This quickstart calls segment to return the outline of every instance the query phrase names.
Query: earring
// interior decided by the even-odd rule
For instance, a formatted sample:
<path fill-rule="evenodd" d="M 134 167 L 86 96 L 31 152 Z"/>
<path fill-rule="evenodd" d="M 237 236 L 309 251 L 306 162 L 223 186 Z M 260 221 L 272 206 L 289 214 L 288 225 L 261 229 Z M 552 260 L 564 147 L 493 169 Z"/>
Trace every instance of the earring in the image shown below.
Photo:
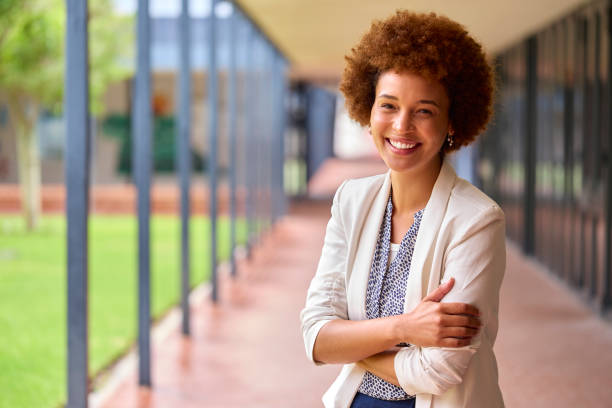
<path fill-rule="evenodd" d="M 449 148 L 450 147 L 452 147 L 454 143 L 453 138 L 453 134 L 451 133 L 450 132 L 447 136 L 447 140 Z"/>

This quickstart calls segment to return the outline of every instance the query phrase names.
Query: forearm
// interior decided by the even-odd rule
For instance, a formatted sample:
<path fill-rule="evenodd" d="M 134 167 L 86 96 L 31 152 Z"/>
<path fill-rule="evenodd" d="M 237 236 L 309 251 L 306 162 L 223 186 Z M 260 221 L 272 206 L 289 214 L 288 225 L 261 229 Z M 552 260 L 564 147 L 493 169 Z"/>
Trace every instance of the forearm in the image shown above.
<path fill-rule="evenodd" d="M 394 361 L 397 351 L 395 350 L 389 350 L 372 356 L 358 362 L 357 364 L 366 370 L 380 378 L 399 387 L 400 385 L 395 370 Z"/>
<path fill-rule="evenodd" d="M 395 316 L 382 318 L 357 321 L 339 319 L 330 321 L 321 328 L 317 336 L 314 346 L 313 355 L 315 360 L 324 363 L 353 363 L 389 349 L 401 341 L 397 336 L 397 329 L 395 323 Z"/>
<path fill-rule="evenodd" d="M 452 387 L 461 383 L 471 359 L 477 349 L 470 347 L 466 347 L 459 349 L 448 349 L 433 347 L 426 348 L 418 347 L 406 347 L 398 352 L 394 360 L 394 369 L 400 386 L 409 394 L 427 393 L 437 395 L 441 395 Z"/>

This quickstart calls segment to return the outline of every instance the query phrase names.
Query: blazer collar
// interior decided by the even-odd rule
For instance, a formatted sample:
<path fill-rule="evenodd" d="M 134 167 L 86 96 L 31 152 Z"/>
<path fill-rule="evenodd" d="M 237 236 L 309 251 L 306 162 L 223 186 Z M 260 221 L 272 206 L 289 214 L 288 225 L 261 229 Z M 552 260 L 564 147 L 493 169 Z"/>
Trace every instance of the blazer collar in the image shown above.
<path fill-rule="evenodd" d="M 450 195 L 456 179 L 455 171 L 445 158 L 429 200 L 425 208 L 420 228 L 418 232 L 410 268 L 410 272 L 407 284 L 404 308 L 405 313 L 417 306 L 425 295 L 437 287 L 440 281 L 440 270 L 433 271 L 431 267 L 432 255 L 441 225 L 445 215 Z"/>
<path fill-rule="evenodd" d="M 378 190 L 375 194 L 371 206 L 364 205 L 359 212 L 359 218 L 364 220 L 357 246 L 352 269 L 352 275 L 349 281 L 348 294 L 348 307 L 351 320 L 363 320 L 367 318 L 365 306 L 365 299 L 368 280 L 375 249 L 378 236 L 391 188 L 390 169 L 386 174 L 382 185 L 378 186 Z"/>
<path fill-rule="evenodd" d="M 405 311 L 411 310 L 422 300 L 423 294 L 432 289 L 428 286 L 434 285 L 433 278 L 439 283 L 439 271 L 437 277 L 430 277 L 427 261 L 431 262 L 430 253 L 433 248 L 446 208 L 451 191 L 456 179 L 456 175 L 452 167 L 445 158 L 423 214 L 411 263 L 410 274 L 408 279 L 406 292 Z M 358 241 L 347 292 L 349 315 L 352 320 L 362 320 L 366 319 L 365 299 L 369 275 L 379 231 L 391 188 L 390 171 L 388 171 L 381 186 L 375 186 L 378 190 L 373 197 L 371 206 L 364 205 L 358 214 L 364 221 Z"/>

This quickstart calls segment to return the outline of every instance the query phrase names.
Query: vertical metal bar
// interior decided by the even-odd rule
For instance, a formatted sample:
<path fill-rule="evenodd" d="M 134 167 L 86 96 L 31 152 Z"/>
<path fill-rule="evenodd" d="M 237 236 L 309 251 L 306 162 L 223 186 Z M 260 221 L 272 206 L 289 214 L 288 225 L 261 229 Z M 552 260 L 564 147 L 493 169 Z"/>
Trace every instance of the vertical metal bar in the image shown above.
<path fill-rule="evenodd" d="M 246 91 L 245 106 L 246 110 L 245 114 L 246 118 L 246 144 L 247 148 L 245 160 L 247 193 L 246 202 L 247 226 L 247 246 L 249 258 L 252 254 L 252 248 L 254 244 L 255 206 L 255 176 L 256 166 L 255 148 L 257 144 L 255 140 L 256 136 L 255 110 L 256 104 L 252 103 L 255 94 L 254 89 L 256 79 L 254 73 L 255 66 L 254 61 L 255 54 L 254 50 L 255 46 L 255 30 L 249 22 L 247 33 L 247 54 L 245 71 L 246 75 Z"/>
<path fill-rule="evenodd" d="M 260 169 L 261 165 L 260 160 L 261 134 L 261 117 L 260 112 L 261 108 L 261 104 L 253 103 L 254 99 L 259 96 L 261 91 L 260 82 L 260 53 L 259 44 L 260 40 L 258 31 L 254 28 L 252 32 L 253 45 L 252 46 L 253 53 L 252 64 L 253 69 L 252 76 L 251 102 L 253 107 L 253 120 L 252 151 L 251 149 L 253 170 L 252 169 L 253 179 L 252 187 L 253 189 L 253 213 L 251 239 L 254 245 L 258 242 L 260 219 Z"/>
<path fill-rule="evenodd" d="M 276 166 L 277 158 L 275 145 L 277 137 L 279 111 L 277 109 L 277 88 L 278 86 L 276 72 L 275 50 L 272 43 L 270 43 L 268 53 L 268 86 L 270 90 L 269 101 L 268 147 L 268 226 L 271 228 L 274 222 L 274 216 L 276 185 Z"/>
<path fill-rule="evenodd" d="M 568 20 L 565 25 L 563 44 L 564 55 L 563 59 L 564 103 L 564 150 L 564 156 L 563 160 L 564 170 L 564 187 L 563 191 L 564 209 L 564 238 L 566 241 L 564 248 L 565 255 L 563 259 L 564 275 L 566 282 L 571 283 L 573 261 L 573 243 L 574 237 L 572 233 L 573 229 L 573 209 L 572 199 L 573 195 L 572 160 L 573 137 L 575 124 L 574 123 L 574 84 L 570 75 L 573 71 L 573 51 L 574 37 L 572 34 L 570 22 Z"/>
<path fill-rule="evenodd" d="M 260 200 L 260 237 L 266 231 L 267 227 L 267 168 L 268 160 L 267 156 L 268 150 L 269 112 L 267 109 L 269 103 L 266 99 L 266 104 L 260 107 L 261 132 L 260 155 L 259 159 L 260 163 L 260 189 L 261 193 Z M 268 89 L 268 84 L 267 47 L 267 43 L 262 35 L 261 57 L 262 59 L 260 85 L 262 91 Z M 269 93 L 265 92 L 266 98 L 269 98 Z"/>
<path fill-rule="evenodd" d="M 597 196 L 597 192 L 602 182 L 600 178 L 600 150 L 602 146 L 601 139 L 601 120 L 600 116 L 601 94 L 600 65 L 600 38 L 601 24 L 599 12 L 596 12 L 594 18 L 593 35 L 591 41 L 594 48 L 589 60 L 593 65 L 592 71 L 593 77 L 591 77 L 592 117 L 593 124 L 591 128 L 593 133 L 591 140 L 594 142 L 585 147 L 590 150 L 590 157 L 592 158 L 591 169 L 591 192 L 597 207 L 592 209 L 591 229 L 591 260 L 589 294 L 592 300 L 597 301 L 596 297 L 598 293 L 597 276 L 599 262 L 598 247 L 598 234 L 597 230 L 601 215 L 598 212 L 598 208 L 602 203 Z"/>
<path fill-rule="evenodd" d="M 612 271 L 612 173 L 612 164 L 609 157 L 606 166 L 607 166 L 605 190 L 605 249 L 603 283 L 602 307 L 604 310 L 612 305 L 612 289 L 611 285 Z M 607 6 L 607 26 L 605 32 L 608 38 L 607 47 L 608 45 L 607 62 L 607 75 L 606 90 L 608 97 L 608 112 L 605 113 L 610 115 L 610 109 L 612 106 L 612 6 Z M 610 121 L 607 128 L 608 134 L 604 136 L 608 138 L 608 156 L 612 151 L 612 121 Z"/>
<path fill-rule="evenodd" d="M 532 256 L 534 252 L 534 228 L 535 218 L 534 214 L 535 198 L 535 171 L 536 149 L 537 123 L 537 117 L 536 113 L 537 83 L 536 61 L 537 57 L 537 42 L 536 37 L 532 36 L 526 40 L 526 48 L 527 52 L 526 65 L 526 89 L 525 134 L 525 200 L 524 204 L 525 224 L 523 248 L 525 253 Z"/>
<path fill-rule="evenodd" d="M 139 385 L 144 386 L 151 386 L 150 363 L 150 216 L 150 198 L 152 121 L 151 112 L 150 55 L 150 28 L 149 5 L 148 0 L 139 0 L 137 15 L 137 67 L 134 100 L 133 150 L 134 154 L 133 167 L 137 188 L 138 201 L 137 205 L 138 217 L 138 341 L 139 363 Z"/>
<path fill-rule="evenodd" d="M 217 273 L 217 152 L 218 108 L 217 104 L 218 98 L 217 68 L 216 49 L 216 18 L 215 11 L 217 0 L 211 0 L 211 8 L 209 20 L 209 37 L 208 52 L 209 60 L 208 83 L 208 107 L 209 115 L 208 119 L 209 129 L 209 172 L 209 206 L 210 228 L 210 257 L 212 296 L 213 303 L 218 300 Z"/>
<path fill-rule="evenodd" d="M 256 240 L 260 242 L 263 231 L 265 216 L 264 208 L 265 190 L 264 174 L 265 128 L 266 123 L 263 104 L 258 104 L 256 108 L 257 114 L 257 153 L 256 157 L 257 163 L 256 200 Z M 257 91 L 256 95 L 260 96 L 265 93 L 265 40 L 259 31 L 257 33 L 258 40 L 257 55 L 256 81 Z"/>
<path fill-rule="evenodd" d="M 190 334 L 190 314 L 189 303 L 190 281 L 189 225 L 190 213 L 190 179 L 191 167 L 190 140 L 191 118 L 191 86 L 190 53 L 191 48 L 190 33 L 189 0 L 182 0 L 182 9 L 180 19 L 180 45 L 179 104 L 177 164 L 179 168 L 180 186 L 181 236 L 181 299 L 182 321 L 182 332 L 185 336 Z"/>
<path fill-rule="evenodd" d="M 588 45 L 590 40 L 589 23 L 587 18 L 584 15 L 581 20 L 581 52 L 582 56 L 581 63 L 581 100 L 582 98 L 581 134 L 579 139 L 580 147 L 579 155 L 577 155 L 580 165 L 580 195 L 588 194 L 588 187 L 586 176 L 590 173 L 587 169 L 591 164 L 587 155 L 591 136 L 591 124 L 589 119 L 590 95 L 588 84 Z M 579 256 L 580 262 L 578 282 L 578 287 L 582 288 L 586 283 L 587 244 L 587 215 L 583 201 L 578 199 L 578 207 L 580 223 L 579 230 L 579 244 L 580 252 Z"/>
<path fill-rule="evenodd" d="M 280 193 L 278 179 L 283 176 L 280 170 L 281 154 L 280 146 L 281 142 L 281 127 L 282 107 L 280 101 L 281 78 L 280 63 L 280 59 L 276 51 L 272 49 L 272 94 L 273 98 L 272 103 L 272 110 L 274 113 L 273 122 L 271 152 L 272 158 L 271 162 L 272 170 L 272 192 L 271 217 L 273 225 L 278 220 L 280 205 Z"/>
<path fill-rule="evenodd" d="M 89 106 L 88 53 L 88 10 L 87 1 L 77 0 L 67 0 L 66 47 L 66 77 L 71 79 L 65 86 L 66 142 L 66 177 L 67 199 L 66 211 L 67 225 L 67 383 L 67 408 L 88 407 L 88 302 L 87 298 L 88 276 L 88 202 L 90 147 Z"/>
<path fill-rule="evenodd" d="M 277 119 L 280 114 L 276 109 L 277 93 L 276 95 L 277 81 L 275 69 L 275 51 L 272 43 L 270 43 L 268 53 L 268 87 L 270 88 L 268 117 L 269 115 L 268 138 L 268 200 L 267 204 L 268 208 L 268 225 L 270 229 L 273 225 L 274 215 L 275 182 L 276 178 L 275 172 L 276 168 L 276 152 L 275 145 L 278 125 L 277 124 Z"/>
<path fill-rule="evenodd" d="M 280 134 L 279 147 L 280 161 L 278 166 L 279 176 L 278 184 L 280 200 L 279 212 L 279 216 L 284 215 L 286 212 L 287 201 L 284 188 L 285 150 L 285 131 L 288 118 L 286 105 L 287 91 L 287 80 L 285 74 L 285 62 L 282 56 L 279 53 L 279 68 L 280 94 L 279 111 L 281 112 L 280 123 L 280 128 L 279 130 Z"/>
<path fill-rule="evenodd" d="M 264 183 L 263 179 L 264 173 L 264 160 L 263 158 L 265 142 L 265 123 L 264 108 L 263 104 L 256 105 L 256 124 L 257 134 L 256 138 L 257 142 L 256 157 L 256 211 L 256 242 L 260 242 L 263 230 L 264 214 L 263 208 L 264 192 Z M 256 65 L 256 94 L 258 97 L 265 92 L 264 82 L 265 76 L 264 58 L 265 46 L 261 33 L 257 30 Z"/>
<path fill-rule="evenodd" d="M 234 3 L 232 1 L 233 9 L 229 24 L 229 44 L 230 49 L 229 62 L 229 85 L 228 89 L 229 113 L 228 118 L 230 161 L 229 167 L 230 173 L 230 260 L 231 276 L 235 277 L 237 273 L 235 254 L 236 242 L 236 198 L 237 176 L 237 154 L 236 150 L 237 140 L 237 84 L 237 33 L 237 10 Z"/>
<path fill-rule="evenodd" d="M 248 44 L 249 34 L 248 21 L 242 12 L 238 12 L 238 5 L 234 3 L 237 15 L 238 31 L 239 36 L 237 40 L 239 53 L 237 63 L 239 75 L 238 77 L 239 81 L 238 86 L 239 90 L 238 111 L 239 124 L 236 147 L 241 172 L 239 176 L 241 190 L 240 201 L 243 221 L 248 225 L 247 211 L 248 201 L 248 139 L 247 135 L 248 129 L 248 105 L 247 101 L 248 95 L 248 68 L 249 64 L 248 55 L 249 55 Z M 250 255 L 247 235 L 246 244 L 247 254 Z"/>

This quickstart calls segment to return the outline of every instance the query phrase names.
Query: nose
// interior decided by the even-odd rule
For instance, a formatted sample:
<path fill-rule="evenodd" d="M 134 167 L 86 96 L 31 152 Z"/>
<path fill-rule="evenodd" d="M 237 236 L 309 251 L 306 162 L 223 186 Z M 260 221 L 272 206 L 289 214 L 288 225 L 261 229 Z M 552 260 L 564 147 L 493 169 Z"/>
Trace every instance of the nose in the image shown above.
<path fill-rule="evenodd" d="M 403 133 L 412 130 L 414 127 L 412 115 L 407 111 L 399 111 L 393 121 L 392 128 L 395 132 L 399 133 Z"/>

